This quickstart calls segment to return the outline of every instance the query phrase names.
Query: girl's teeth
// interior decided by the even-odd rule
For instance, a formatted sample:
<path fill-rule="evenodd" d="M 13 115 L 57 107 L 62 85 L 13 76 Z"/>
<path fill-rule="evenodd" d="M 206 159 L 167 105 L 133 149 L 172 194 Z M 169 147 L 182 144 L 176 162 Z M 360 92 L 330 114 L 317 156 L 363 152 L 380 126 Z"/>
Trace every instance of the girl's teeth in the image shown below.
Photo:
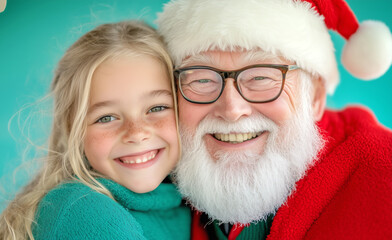
<path fill-rule="evenodd" d="M 157 152 L 155 152 L 151 153 L 151 154 L 147 156 L 143 156 L 142 158 L 132 159 L 133 160 L 120 159 L 123 163 L 130 164 L 135 164 L 144 163 L 156 157 Z"/>

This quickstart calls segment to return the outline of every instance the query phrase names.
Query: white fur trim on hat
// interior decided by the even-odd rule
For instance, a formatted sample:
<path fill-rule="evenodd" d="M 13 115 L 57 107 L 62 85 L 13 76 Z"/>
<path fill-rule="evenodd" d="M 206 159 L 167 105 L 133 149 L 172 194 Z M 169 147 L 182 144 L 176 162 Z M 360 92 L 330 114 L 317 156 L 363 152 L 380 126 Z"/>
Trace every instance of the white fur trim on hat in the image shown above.
<path fill-rule="evenodd" d="M 345 68 L 353 75 L 358 78 L 365 80 L 369 80 L 377 78 L 383 75 L 389 68 L 392 62 L 392 36 L 390 30 L 384 23 L 377 21 L 369 21 L 371 20 L 362 22 L 358 29 L 348 40 L 343 50 L 341 60 Z"/>
<path fill-rule="evenodd" d="M 334 52 L 334 48 L 329 34 L 322 17 L 307 2 L 288 0 L 194 0 L 174 0 L 166 4 L 163 12 L 158 15 L 157 25 L 159 31 L 164 37 L 174 61 L 177 66 L 188 56 L 198 54 L 204 51 L 216 49 L 221 50 L 234 50 L 239 47 L 245 50 L 258 49 L 285 57 L 286 59 L 294 61 L 297 65 L 311 73 L 320 75 L 324 80 L 329 93 L 333 92 L 338 82 L 338 74 Z"/>

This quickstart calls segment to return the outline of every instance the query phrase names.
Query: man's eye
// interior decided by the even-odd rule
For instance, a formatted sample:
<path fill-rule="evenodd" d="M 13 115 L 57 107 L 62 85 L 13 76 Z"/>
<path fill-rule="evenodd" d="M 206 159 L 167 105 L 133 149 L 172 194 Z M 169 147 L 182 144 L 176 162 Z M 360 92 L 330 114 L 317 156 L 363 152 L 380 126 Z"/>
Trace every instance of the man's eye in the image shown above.
<path fill-rule="evenodd" d="M 186 84 L 186 82 L 181 83 L 184 85 L 190 85 L 190 86 L 194 85 L 207 84 L 212 83 L 212 80 L 208 79 L 192 79 L 194 80 L 189 80 Z"/>
<path fill-rule="evenodd" d="M 95 122 L 99 123 L 106 123 L 116 120 L 116 118 L 112 116 L 111 116 L 107 115 L 109 116 L 104 116 L 100 118 Z"/>
<path fill-rule="evenodd" d="M 162 111 L 166 109 L 168 109 L 168 107 L 166 106 L 156 106 L 154 107 L 153 107 L 148 111 L 149 113 L 154 112 L 158 112 Z"/>
<path fill-rule="evenodd" d="M 195 80 L 199 83 L 208 83 L 212 81 L 208 79 L 197 79 L 199 80 Z"/>
<path fill-rule="evenodd" d="M 256 76 L 251 79 L 253 80 L 262 80 L 267 79 L 267 77 L 261 76 Z"/>

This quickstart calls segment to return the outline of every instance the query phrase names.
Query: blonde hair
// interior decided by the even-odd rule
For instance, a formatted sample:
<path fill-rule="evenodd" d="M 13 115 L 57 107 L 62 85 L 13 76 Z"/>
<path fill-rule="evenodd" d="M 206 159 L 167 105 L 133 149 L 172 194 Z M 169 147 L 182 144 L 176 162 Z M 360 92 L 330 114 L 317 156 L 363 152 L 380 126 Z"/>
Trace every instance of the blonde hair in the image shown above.
<path fill-rule="evenodd" d="M 54 99 L 53 119 L 52 130 L 49 138 L 48 151 L 41 169 L 35 177 L 14 199 L 1 214 L 0 221 L 0 239 L 34 239 L 32 232 L 32 224 L 34 224 L 34 217 L 38 204 L 45 194 L 61 182 L 72 180 L 77 180 L 97 191 L 112 197 L 109 191 L 94 178 L 102 176 L 90 168 L 83 154 L 83 141 L 86 129 L 85 119 L 88 107 L 89 95 L 92 76 L 96 68 L 105 60 L 123 55 L 140 56 L 150 56 L 161 62 L 166 68 L 167 77 L 171 82 L 175 109 L 177 109 L 172 73 L 172 63 L 161 38 L 153 28 L 141 22 L 133 21 L 126 21 L 122 22 L 101 25 L 84 35 L 68 49 L 58 64 L 51 87 L 51 93 Z"/>

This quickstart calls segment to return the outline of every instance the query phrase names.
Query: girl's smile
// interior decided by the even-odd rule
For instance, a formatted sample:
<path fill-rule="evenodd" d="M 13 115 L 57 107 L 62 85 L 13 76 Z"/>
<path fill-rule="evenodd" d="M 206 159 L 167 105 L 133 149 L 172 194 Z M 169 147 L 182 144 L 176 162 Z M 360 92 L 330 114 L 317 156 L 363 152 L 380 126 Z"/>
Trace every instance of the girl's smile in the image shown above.
<path fill-rule="evenodd" d="M 160 149 L 158 150 L 150 151 L 144 154 L 135 156 L 136 155 L 130 156 L 126 156 L 114 159 L 122 166 L 131 169 L 138 169 L 147 168 L 151 166 L 156 163 L 162 154 L 163 150 L 165 149 Z"/>

